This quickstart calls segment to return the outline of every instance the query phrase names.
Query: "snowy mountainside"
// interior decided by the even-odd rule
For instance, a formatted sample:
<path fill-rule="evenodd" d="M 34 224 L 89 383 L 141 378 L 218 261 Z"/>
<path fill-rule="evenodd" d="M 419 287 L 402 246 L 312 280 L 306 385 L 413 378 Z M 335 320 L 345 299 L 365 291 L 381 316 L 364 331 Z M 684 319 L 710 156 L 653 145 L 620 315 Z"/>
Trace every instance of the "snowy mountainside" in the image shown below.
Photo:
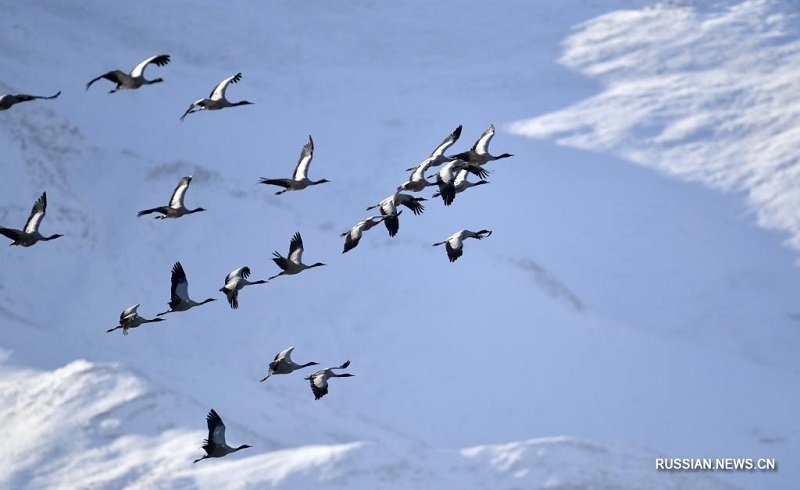
<path fill-rule="evenodd" d="M 449 3 L 318 3 L 231 4 L 229 24 L 203 22 L 211 3 L 177 2 L 142 10 L 104 3 L 0 5 L 12 28 L 0 30 L 3 65 L 0 87 L 22 91 L 64 90 L 60 99 L 21 105 L 1 114 L 2 225 L 19 226 L 43 189 L 51 204 L 42 227 L 67 236 L 29 249 L 2 248 L 0 276 L 0 346 L 9 352 L 7 397 L 49 410 L 41 419 L 0 406 L 18 429 L 35 423 L 48 430 L 39 439 L 20 436 L 31 451 L 47 438 L 58 448 L 1 470 L 0 478 L 14 486 L 50 486 L 81 481 L 87 487 L 208 488 L 238 471 L 240 488 L 265 486 L 438 487 L 581 487 L 598 481 L 610 488 L 710 486 L 720 483 L 778 488 L 797 475 L 785 465 L 778 474 L 659 474 L 653 470 L 653 456 L 773 456 L 783 463 L 799 456 L 792 420 L 798 403 L 784 389 L 796 382 L 796 322 L 790 318 L 798 277 L 778 239 L 750 226 L 735 202 L 620 162 L 611 156 L 568 150 L 502 131 L 508 122 L 565 107 L 597 87 L 554 64 L 571 27 L 614 9 L 645 7 L 646 2 L 576 2 L 574 8 L 513 1 L 489 10 L 474 1 L 455 9 Z M 490 122 L 499 128 L 491 149 L 516 155 L 491 167 L 491 183 L 458 196 L 452 207 L 428 197 L 422 217 L 403 212 L 399 236 L 391 240 L 381 226 L 367 233 L 358 248 L 343 255 L 340 233 L 369 213 L 364 208 L 387 196 L 448 132 L 463 123 L 462 138 L 452 150 L 465 151 Z M 285 254 L 295 231 L 303 233 L 306 261 L 329 265 L 241 291 L 240 309 L 232 312 L 218 291 L 227 272 L 248 264 L 256 280 L 276 273 L 272 250 Z M 105 333 L 124 307 L 137 303 L 146 318 L 167 309 L 170 267 L 179 259 L 187 271 L 192 298 L 218 301 L 122 335 Z M 349 358 L 354 379 L 333 380 L 330 394 L 316 403 L 301 372 L 258 384 L 275 352 L 296 345 L 295 360 L 337 365 Z M 173 55 L 167 67 L 148 67 L 148 76 L 164 76 L 165 83 L 108 96 L 108 85 L 83 86 L 90 78 L 161 52 Z M 232 442 L 254 442 L 255 449 L 196 465 L 206 412 L 213 406 L 224 416 Z M 317 143 L 310 175 L 332 183 L 277 197 L 258 177 L 289 177 L 309 133 Z M 227 92 L 232 100 L 250 99 L 256 104 L 177 119 L 191 101 L 206 95 L 219 80 L 240 70 L 244 78 Z M 166 203 L 180 176 L 195 175 L 185 201 L 208 210 L 170 222 L 136 217 L 136 211 Z M 452 265 L 441 249 L 430 246 L 460 228 L 493 229 L 490 239 L 467 242 L 464 256 Z M 478 14 L 497 29 L 487 36 L 454 36 L 442 31 L 442 23 L 467 21 Z M 732 386 L 689 382 L 698 375 L 740 381 Z M 769 318 L 767 336 L 752 324 Z"/>
<path fill-rule="evenodd" d="M 196 466 L 186 463 L 201 453 L 197 445 L 205 435 L 201 430 L 187 430 L 178 413 L 200 410 L 196 403 L 167 391 L 116 365 L 98 365 L 83 361 L 75 361 L 51 372 L 40 372 L 4 365 L 0 396 L 11 439 L 20 442 L 8 456 L 0 482 L 6 488 L 58 488 L 68 481 L 70 488 L 242 488 L 271 487 L 294 488 L 323 484 L 359 488 L 481 487 L 502 488 L 536 487 L 563 488 L 591 485 L 596 488 L 634 488 L 639 485 L 681 488 L 685 485 L 701 485 L 705 488 L 729 488 L 722 483 L 695 475 L 646 475 L 641 468 L 652 463 L 653 454 L 629 448 L 607 448 L 571 438 L 535 439 L 512 444 L 441 451 L 384 435 L 381 442 L 346 442 L 285 447 L 277 440 L 292 437 L 294 430 L 276 424 L 266 438 L 235 423 L 227 422 L 228 441 L 245 441 L 254 446 L 235 460 L 202 462 Z M 563 466 L 577 464 L 581 471 L 565 471 Z M 618 472 L 619 461 L 625 461 L 631 467 Z"/>

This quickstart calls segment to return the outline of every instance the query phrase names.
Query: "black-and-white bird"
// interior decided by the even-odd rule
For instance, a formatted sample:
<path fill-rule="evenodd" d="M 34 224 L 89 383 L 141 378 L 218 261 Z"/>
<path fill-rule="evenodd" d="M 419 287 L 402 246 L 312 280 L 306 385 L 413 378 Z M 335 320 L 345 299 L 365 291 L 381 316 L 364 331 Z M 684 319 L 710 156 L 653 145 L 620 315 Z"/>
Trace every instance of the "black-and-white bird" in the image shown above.
<path fill-rule="evenodd" d="M 444 241 L 432 244 L 435 246 L 444 245 L 450 262 L 455 262 L 463 253 L 463 243 L 466 238 L 475 238 L 480 240 L 491 235 L 492 231 L 483 229 L 477 232 L 469 231 L 471 230 L 462 229 L 449 237 Z"/>
<path fill-rule="evenodd" d="M 268 372 L 266 376 L 260 380 L 261 383 L 273 375 L 284 374 L 289 374 L 296 370 L 298 370 L 310 366 L 320 364 L 316 362 L 309 362 L 301 365 L 292 361 L 291 354 L 295 347 L 290 347 L 277 354 L 272 362 L 271 361 L 268 367 Z"/>
<path fill-rule="evenodd" d="M 425 208 L 420 202 L 427 199 L 402 193 L 398 189 L 394 194 L 386 198 L 376 205 L 371 206 L 365 209 L 368 210 L 378 208 L 381 214 L 384 218 L 383 222 L 390 236 L 394 237 L 399 230 L 399 213 L 396 207 L 402 205 L 413 211 L 415 215 L 421 215 Z"/>
<path fill-rule="evenodd" d="M 29 247 L 40 241 L 46 241 L 58 238 L 64 235 L 59 234 L 54 234 L 47 237 L 43 236 L 38 230 L 41 222 L 45 216 L 47 204 L 46 191 L 41 196 L 34 204 L 23 230 L 0 227 L 0 234 L 12 240 L 11 245 L 16 245 L 25 247 Z"/>
<path fill-rule="evenodd" d="M 188 214 L 205 211 L 205 209 L 200 207 L 190 210 L 184 206 L 184 197 L 193 177 L 191 175 L 182 178 L 177 185 L 173 192 L 168 205 L 144 210 L 138 212 L 138 216 L 141 216 L 154 213 L 160 213 L 160 216 L 155 216 L 156 219 L 178 218 Z"/>
<path fill-rule="evenodd" d="M 322 179 L 317 181 L 313 181 L 308 178 L 308 169 L 313 157 L 314 143 L 310 134 L 308 140 L 303 147 L 300 154 L 299 160 L 294 171 L 292 178 L 275 179 L 261 178 L 259 183 L 283 187 L 285 189 L 275 192 L 276 196 L 288 191 L 295 191 L 302 190 L 309 186 L 330 182 L 326 179 Z"/>
<path fill-rule="evenodd" d="M 307 269 L 327 265 L 320 262 L 309 265 L 302 263 L 303 245 L 302 239 L 300 233 L 296 232 L 290 241 L 289 254 L 284 258 L 278 251 L 273 252 L 274 257 L 272 259 L 283 271 L 269 278 L 271 280 L 282 275 L 292 275 L 297 274 Z"/>
<path fill-rule="evenodd" d="M 128 335 L 129 329 L 136 328 L 143 324 L 148 323 L 164 321 L 162 318 L 146 319 L 138 315 L 137 310 L 140 305 L 136 304 L 127 308 L 121 313 L 118 326 L 107 330 L 107 334 L 121 328 L 124 335 Z"/>
<path fill-rule="evenodd" d="M 231 107 L 254 104 L 245 100 L 233 103 L 226 99 L 226 90 L 229 84 L 234 83 L 238 83 L 242 77 L 242 73 L 238 73 L 221 81 L 212 91 L 208 98 L 200 99 L 192 103 L 180 119 L 182 122 L 188 114 L 204 110 L 218 110 Z"/>
<path fill-rule="evenodd" d="M 462 126 L 460 125 L 439 144 L 425 161 L 430 166 L 438 166 L 451 160 L 453 158 L 444 156 L 444 152 L 452 146 L 460 137 L 462 130 Z M 405 171 L 412 171 L 416 168 L 410 168 Z"/>
<path fill-rule="evenodd" d="M 194 464 L 208 458 L 216 458 L 223 457 L 229 454 L 252 446 L 244 444 L 238 447 L 234 448 L 227 444 L 225 438 L 225 432 L 226 428 L 221 418 L 214 409 L 211 409 L 207 416 L 207 423 L 209 434 L 202 447 L 207 454 L 198 459 L 194 460 Z"/>
<path fill-rule="evenodd" d="M 264 284 L 268 281 L 264 280 L 259 280 L 252 282 L 247 280 L 251 273 L 250 268 L 246 266 L 243 266 L 231 272 L 226 276 L 224 286 L 219 290 L 225 294 L 232 309 L 238 309 L 238 292 L 247 285 Z"/>
<path fill-rule="evenodd" d="M 347 373 L 340 374 L 334 373 L 333 369 L 344 369 L 348 367 L 350 363 L 349 360 L 337 367 L 330 367 L 316 372 L 304 378 L 304 379 L 309 381 L 311 388 L 316 400 L 318 400 L 328 393 L 328 379 L 335 377 L 351 377 L 355 375 Z"/>
<path fill-rule="evenodd" d="M 374 215 L 366 218 L 360 221 L 349 230 L 340 234 L 340 236 L 345 237 L 345 241 L 344 248 L 342 253 L 345 253 L 357 246 L 362 236 L 362 233 L 369 230 L 389 217 L 390 216 L 384 215 L 380 216 Z M 401 210 L 397 215 L 402 214 Z"/>
<path fill-rule="evenodd" d="M 18 103 L 30 101 L 37 99 L 55 99 L 61 94 L 61 90 L 54 95 L 50 96 L 38 96 L 22 94 L 4 94 L 0 95 L 0 111 L 9 109 L 9 108 Z"/>
<path fill-rule="evenodd" d="M 425 187 L 438 185 L 436 183 L 427 180 L 425 173 L 432 164 L 431 159 L 427 159 L 417 166 L 413 171 L 408 180 L 397 187 L 397 192 L 402 191 L 419 192 L 425 189 Z"/>
<path fill-rule="evenodd" d="M 86 85 L 86 91 L 95 82 L 101 79 L 106 79 L 115 83 L 116 87 L 108 92 L 111 93 L 126 89 L 137 89 L 144 85 L 146 85 L 163 82 L 163 78 L 156 78 L 152 80 L 148 80 L 144 78 L 144 71 L 147 66 L 151 64 L 158 66 L 164 66 L 168 64 L 170 60 L 170 55 L 163 54 L 150 57 L 137 65 L 128 73 L 118 70 L 110 71 L 89 81 Z"/>
<path fill-rule="evenodd" d="M 456 159 L 463 160 L 472 165 L 476 165 L 480 166 L 492 161 L 513 156 L 512 154 L 506 153 L 496 156 L 490 155 L 488 148 L 490 142 L 495 133 L 495 127 L 491 124 L 481 135 L 476 141 L 473 146 L 469 151 L 457 154 L 450 157 Z"/>
<path fill-rule="evenodd" d="M 457 194 L 462 192 L 469 188 L 489 183 L 489 181 L 482 179 L 475 182 L 471 182 L 467 180 L 467 178 L 470 172 L 466 169 L 462 169 L 457 171 L 453 182 L 456 195 Z M 437 191 L 431 197 L 440 197 L 442 193 Z"/>
<path fill-rule="evenodd" d="M 445 205 L 448 206 L 454 201 L 456 193 L 456 172 L 463 170 L 477 175 L 481 178 L 485 178 L 488 174 L 483 168 L 478 165 L 470 164 L 462 160 L 456 159 L 445 164 L 436 174 L 436 180 L 439 190 L 439 194 L 442 198 Z"/>
<path fill-rule="evenodd" d="M 176 262 L 172 268 L 171 277 L 171 298 L 168 304 L 170 309 L 157 315 L 161 316 L 171 312 L 177 312 L 189 310 L 190 308 L 208 303 L 215 300 L 215 298 L 209 298 L 199 303 L 189 298 L 188 289 L 188 281 L 184 270 L 180 262 Z"/>

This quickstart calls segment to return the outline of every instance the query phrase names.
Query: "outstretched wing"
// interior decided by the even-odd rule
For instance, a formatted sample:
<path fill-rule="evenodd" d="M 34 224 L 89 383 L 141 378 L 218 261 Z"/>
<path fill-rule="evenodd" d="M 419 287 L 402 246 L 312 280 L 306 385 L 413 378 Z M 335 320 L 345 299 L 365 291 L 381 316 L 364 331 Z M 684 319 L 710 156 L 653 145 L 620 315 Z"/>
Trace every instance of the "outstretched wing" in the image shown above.
<path fill-rule="evenodd" d="M 45 191 L 32 207 L 31 213 L 24 228 L 24 232 L 27 234 L 37 232 L 40 224 L 45 215 L 47 205 L 46 192 Z"/>
<path fill-rule="evenodd" d="M 209 98 L 213 100 L 219 100 L 224 99 L 227 87 L 231 83 L 238 83 L 242 77 L 242 73 L 238 73 L 234 75 L 225 79 L 218 84 L 212 91 Z"/>
<path fill-rule="evenodd" d="M 142 76 L 146 66 L 152 63 L 158 66 L 164 66 L 169 63 L 170 59 L 170 55 L 156 55 L 145 60 L 136 65 L 130 73 L 130 76 L 136 78 Z"/>
<path fill-rule="evenodd" d="M 140 306 L 140 304 L 136 304 L 127 308 L 121 313 L 120 318 L 120 323 L 124 322 L 125 320 L 130 318 L 136 316 L 138 307 Z"/>
<path fill-rule="evenodd" d="M 318 400 L 324 396 L 328 393 L 328 383 L 323 370 L 308 377 L 312 391 L 315 397 L 315 400 Z"/>
<path fill-rule="evenodd" d="M 276 355 L 274 360 L 277 361 L 280 359 L 284 359 L 287 361 L 291 361 L 291 352 L 293 351 L 294 347 L 292 346 L 282 351 Z"/>
<path fill-rule="evenodd" d="M 311 135 L 309 135 L 308 141 L 302 148 L 298 163 L 294 171 L 293 178 L 295 181 L 302 180 L 307 178 L 308 168 L 313 157 L 314 144 Z"/>
<path fill-rule="evenodd" d="M 235 277 L 240 277 L 246 279 L 250 274 L 251 272 L 248 266 L 243 266 L 229 273 L 226 277 L 225 282 L 226 284 L 230 281 Z"/>
<path fill-rule="evenodd" d="M 184 196 L 191 182 L 193 176 L 190 175 L 182 178 L 177 185 L 173 192 L 169 203 L 169 207 L 176 209 L 184 207 Z"/>
<path fill-rule="evenodd" d="M 400 203 L 405 206 L 411 210 L 416 215 L 421 214 L 425 208 L 417 199 L 413 198 L 411 199 L 406 199 Z"/>
<path fill-rule="evenodd" d="M 119 85 L 123 78 L 127 76 L 126 74 L 119 70 L 115 70 L 106 73 L 93 79 L 86 84 L 86 91 L 95 82 L 103 78 L 113 82 Z"/>
<path fill-rule="evenodd" d="M 171 303 L 177 303 L 184 299 L 184 301 L 189 299 L 188 290 L 188 281 L 184 270 L 180 262 L 176 262 L 172 268 L 171 283 Z"/>
<path fill-rule="evenodd" d="M 302 260 L 303 248 L 303 244 L 301 236 L 299 232 L 296 232 L 292 238 L 290 242 L 289 253 L 287 257 L 290 261 L 296 263 L 300 263 Z"/>
<path fill-rule="evenodd" d="M 212 444 L 217 445 L 226 445 L 225 436 L 225 426 L 221 418 L 214 409 L 211 409 L 207 416 L 207 424 L 209 432 L 207 442 L 208 446 Z"/>
<path fill-rule="evenodd" d="M 472 151 L 474 151 L 480 154 L 485 154 L 488 150 L 488 146 L 491 140 L 495 133 L 495 129 L 492 123 L 486 130 L 485 130 L 472 147 Z"/>
<path fill-rule="evenodd" d="M 456 129 L 441 142 L 434 150 L 430 156 L 431 159 L 437 159 L 443 156 L 445 151 L 457 141 L 461 134 L 462 128 L 460 124 Z"/>
<path fill-rule="evenodd" d="M 61 90 L 54 95 L 50 96 L 41 96 L 22 94 L 11 94 L 11 97 L 15 98 L 20 102 L 29 101 L 37 99 L 55 99 L 61 94 Z"/>
<path fill-rule="evenodd" d="M 453 247 L 450 240 L 445 241 L 445 248 L 450 262 L 455 262 L 458 258 L 462 256 L 463 252 L 463 246 L 459 246 L 458 248 Z"/>

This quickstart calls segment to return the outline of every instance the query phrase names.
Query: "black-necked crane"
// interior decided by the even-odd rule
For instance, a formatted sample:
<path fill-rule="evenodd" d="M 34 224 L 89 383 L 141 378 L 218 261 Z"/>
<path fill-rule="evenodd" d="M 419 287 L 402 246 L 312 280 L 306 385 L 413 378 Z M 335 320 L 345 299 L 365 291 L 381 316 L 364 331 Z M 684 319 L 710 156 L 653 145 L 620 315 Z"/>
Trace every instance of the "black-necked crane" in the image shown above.
<path fill-rule="evenodd" d="M 374 215 L 366 218 L 360 221 L 349 230 L 340 234 L 340 236 L 345 237 L 345 241 L 344 248 L 342 253 L 345 253 L 357 246 L 362 236 L 362 233 L 369 230 L 390 216 L 384 215 L 380 216 Z M 396 214 L 398 215 L 402 213 L 402 210 Z"/>
<path fill-rule="evenodd" d="M 200 303 L 196 302 L 189 297 L 188 290 L 188 281 L 184 270 L 180 262 L 176 262 L 173 267 L 171 273 L 171 298 L 168 304 L 170 309 L 157 315 L 161 316 L 171 312 L 177 312 L 189 310 L 190 308 L 208 303 L 215 300 L 215 298 L 208 298 Z"/>
<path fill-rule="evenodd" d="M 273 375 L 284 374 L 289 374 L 297 370 L 310 366 L 320 364 L 316 362 L 310 362 L 303 364 L 298 364 L 292 361 L 291 356 L 294 347 L 290 347 L 277 354 L 272 362 L 271 361 L 268 367 L 268 372 L 266 376 L 260 380 L 261 383 Z"/>
<path fill-rule="evenodd" d="M 483 168 L 478 165 L 470 164 L 460 159 L 456 159 L 445 164 L 436 174 L 436 180 L 439 190 L 439 194 L 442 198 L 445 205 L 449 206 L 455 198 L 456 193 L 456 172 L 464 170 L 477 175 L 481 178 L 485 178 L 488 174 Z"/>
<path fill-rule="evenodd" d="M 453 234 L 444 241 L 432 244 L 435 246 L 444 245 L 450 262 L 455 262 L 463 253 L 463 243 L 466 238 L 474 238 L 481 240 L 486 237 L 490 236 L 492 232 L 489 230 L 482 230 L 475 232 L 464 229 Z"/>
<path fill-rule="evenodd" d="M 314 144 L 310 134 L 308 140 L 304 145 L 301 151 L 299 159 L 294 171 L 292 178 L 273 179 L 261 178 L 259 183 L 283 187 L 284 189 L 276 192 L 275 194 L 279 195 L 285 192 L 302 190 L 310 186 L 330 182 L 326 179 L 315 181 L 310 180 L 307 175 L 310 164 L 313 158 Z"/>
<path fill-rule="evenodd" d="M 143 324 L 148 323 L 164 321 L 163 318 L 146 319 L 138 315 L 137 310 L 140 305 L 136 304 L 127 308 L 121 313 L 118 326 L 107 330 L 107 334 L 121 328 L 123 335 L 128 335 L 129 329 L 136 328 Z"/>
<path fill-rule="evenodd" d="M 427 180 L 425 173 L 432 164 L 432 160 L 428 158 L 415 168 L 407 181 L 397 187 L 397 192 L 402 191 L 419 192 L 425 189 L 425 187 L 438 185 L 435 183 Z"/>
<path fill-rule="evenodd" d="M 425 161 L 429 162 L 429 166 L 438 166 L 453 159 L 444 155 L 444 152 L 452 146 L 460 137 L 462 130 L 462 126 L 460 125 L 439 144 Z M 405 171 L 414 171 L 416 168 L 410 168 Z"/>
<path fill-rule="evenodd" d="M 384 218 L 383 222 L 389 233 L 390 237 L 394 237 L 399 230 L 399 213 L 396 206 L 402 205 L 413 211 L 414 215 L 421 215 L 425 208 L 420 202 L 427 199 L 402 193 L 398 189 L 394 194 L 386 198 L 376 205 L 366 208 L 368 211 L 377 207 Z"/>
<path fill-rule="evenodd" d="M 226 428 L 221 418 L 214 409 L 211 409 L 207 415 L 207 425 L 209 433 L 207 438 L 204 442 L 202 448 L 207 453 L 200 458 L 193 461 L 196 463 L 208 458 L 216 458 L 223 457 L 231 453 L 244 449 L 252 447 L 252 446 L 244 444 L 238 447 L 234 448 L 227 444 L 225 438 L 225 432 Z"/>
<path fill-rule="evenodd" d="M 310 265 L 302 264 L 302 256 L 304 248 L 300 233 L 296 232 L 290 241 L 289 254 L 284 258 L 278 251 L 273 252 L 274 257 L 272 259 L 283 271 L 269 278 L 271 280 L 282 275 L 292 275 L 297 274 L 307 269 L 327 265 L 323 263 L 319 262 Z"/>
<path fill-rule="evenodd" d="M 168 64 L 170 60 L 170 55 L 163 54 L 150 57 L 137 65 L 128 73 L 118 70 L 110 71 L 90 81 L 86 84 L 86 91 L 95 82 L 101 79 L 106 79 L 115 83 L 116 87 L 108 92 L 111 93 L 127 89 L 137 89 L 144 85 L 146 85 L 163 82 L 163 78 L 156 78 L 152 80 L 148 80 L 144 78 L 144 71 L 147 66 L 151 64 L 158 66 L 164 66 Z"/>
<path fill-rule="evenodd" d="M 333 370 L 338 369 L 344 369 L 348 367 L 350 363 L 349 360 L 337 367 L 330 367 L 316 372 L 304 378 L 304 379 L 309 381 L 311 388 L 316 400 L 318 400 L 328 393 L 328 379 L 335 377 L 351 377 L 355 375 L 347 373 L 337 374 Z"/>
<path fill-rule="evenodd" d="M 188 214 L 204 211 L 206 210 L 201 207 L 196 208 L 191 210 L 185 207 L 184 202 L 184 196 L 193 178 L 191 175 L 182 178 L 177 185 L 173 192 L 168 205 L 144 210 L 138 212 L 138 216 L 141 216 L 154 213 L 160 213 L 160 216 L 155 216 L 156 219 L 178 218 Z"/>
<path fill-rule="evenodd" d="M 264 284 L 268 281 L 264 280 L 259 280 L 251 282 L 247 279 L 251 273 L 250 268 L 246 266 L 243 266 L 231 272 L 226 276 L 224 286 L 219 290 L 225 294 L 232 309 L 238 309 L 238 292 L 247 285 Z"/>
<path fill-rule="evenodd" d="M 475 182 L 471 182 L 467 180 L 467 178 L 470 172 L 466 169 L 462 169 L 457 171 L 455 178 L 453 182 L 456 194 L 460 193 L 464 191 L 469 188 L 489 183 L 489 181 L 481 179 L 481 180 Z M 440 197 L 442 192 L 437 192 L 432 195 L 432 197 Z"/>
<path fill-rule="evenodd" d="M 38 99 L 55 99 L 61 94 L 61 90 L 54 95 L 50 96 L 39 96 L 23 94 L 4 94 L 0 95 L 0 111 L 9 109 L 14 105 L 18 103 L 30 101 Z"/>
<path fill-rule="evenodd" d="M 234 83 L 238 83 L 242 77 L 242 73 L 238 73 L 221 81 L 212 91 L 208 98 L 200 99 L 192 103 L 180 119 L 182 122 L 188 114 L 205 110 L 219 110 L 230 107 L 254 104 L 245 100 L 233 103 L 226 99 L 226 90 L 229 84 Z"/>
<path fill-rule="evenodd" d="M 45 237 L 38 231 L 41 222 L 45 216 L 47 204 L 46 192 L 43 192 L 39 199 L 35 202 L 23 230 L 0 227 L 0 234 L 12 240 L 11 245 L 29 247 L 40 241 L 47 241 L 64 236 L 60 234 L 55 234 Z"/>
<path fill-rule="evenodd" d="M 495 133 L 495 127 L 491 124 L 481 135 L 476 141 L 473 146 L 469 151 L 453 155 L 452 158 L 463 160 L 470 164 L 480 166 L 492 161 L 513 156 L 512 154 L 506 153 L 496 156 L 489 154 L 488 147 L 490 142 Z"/>

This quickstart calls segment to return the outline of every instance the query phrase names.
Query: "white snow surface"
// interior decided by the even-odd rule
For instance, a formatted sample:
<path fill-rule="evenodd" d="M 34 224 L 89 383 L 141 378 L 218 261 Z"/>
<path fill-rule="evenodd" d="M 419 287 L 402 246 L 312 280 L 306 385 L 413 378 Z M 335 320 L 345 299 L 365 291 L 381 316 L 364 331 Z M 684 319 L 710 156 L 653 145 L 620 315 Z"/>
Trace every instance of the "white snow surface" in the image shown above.
<path fill-rule="evenodd" d="M 670 2 L 625 1 L 501 2 L 326 2 L 171 2 L 132 6 L 93 1 L 0 3 L 0 92 L 63 93 L 57 100 L 27 102 L 0 113 L 0 225 L 19 228 L 43 189 L 50 205 L 41 232 L 66 235 L 30 248 L 0 247 L 0 409 L 9 443 L 0 446 L 0 488 L 790 488 L 799 479 L 798 410 L 798 221 L 793 145 L 798 5 L 788 1 Z M 466 191 L 448 208 L 426 194 L 424 215 L 403 212 L 395 239 L 380 226 L 366 233 L 357 248 L 343 255 L 340 236 L 408 176 L 402 170 L 418 163 L 460 123 L 465 129 L 453 152 L 466 150 L 490 122 L 499 128 L 490 149 L 516 155 L 489 165 L 491 184 Z M 270 253 L 285 253 L 295 231 L 303 233 L 305 262 L 328 265 L 240 291 L 240 308 L 232 311 L 218 291 L 227 272 L 248 264 L 256 280 L 278 273 Z M 192 298 L 218 300 L 130 331 L 105 333 L 129 304 L 149 319 L 167 308 L 170 267 L 178 260 L 187 272 Z M 350 359 L 352 378 L 332 379 L 328 396 L 315 401 L 302 371 L 258 383 L 274 355 L 292 344 L 295 362 L 319 361 L 326 368 Z M 657 472 L 655 458 L 776 458 L 775 472 Z M 111 69 L 128 70 L 147 56 L 169 52 L 172 63 L 145 72 L 166 82 L 110 95 L 104 79 L 84 91 L 85 82 Z M 309 133 L 316 143 L 309 177 L 332 182 L 277 197 L 258 177 L 289 177 Z M 225 419 L 228 443 L 254 447 L 196 464 L 210 407 Z M 136 211 L 165 204 L 178 179 L 193 173 L 185 204 L 208 210 L 176 220 L 137 218 Z M 253 105 L 179 117 L 191 102 L 208 94 L 217 82 L 239 71 L 243 80 L 228 88 L 228 99 L 253 101 Z M 453 264 L 432 244 L 463 228 L 494 230 L 489 239 L 466 241 L 464 256 Z"/>

